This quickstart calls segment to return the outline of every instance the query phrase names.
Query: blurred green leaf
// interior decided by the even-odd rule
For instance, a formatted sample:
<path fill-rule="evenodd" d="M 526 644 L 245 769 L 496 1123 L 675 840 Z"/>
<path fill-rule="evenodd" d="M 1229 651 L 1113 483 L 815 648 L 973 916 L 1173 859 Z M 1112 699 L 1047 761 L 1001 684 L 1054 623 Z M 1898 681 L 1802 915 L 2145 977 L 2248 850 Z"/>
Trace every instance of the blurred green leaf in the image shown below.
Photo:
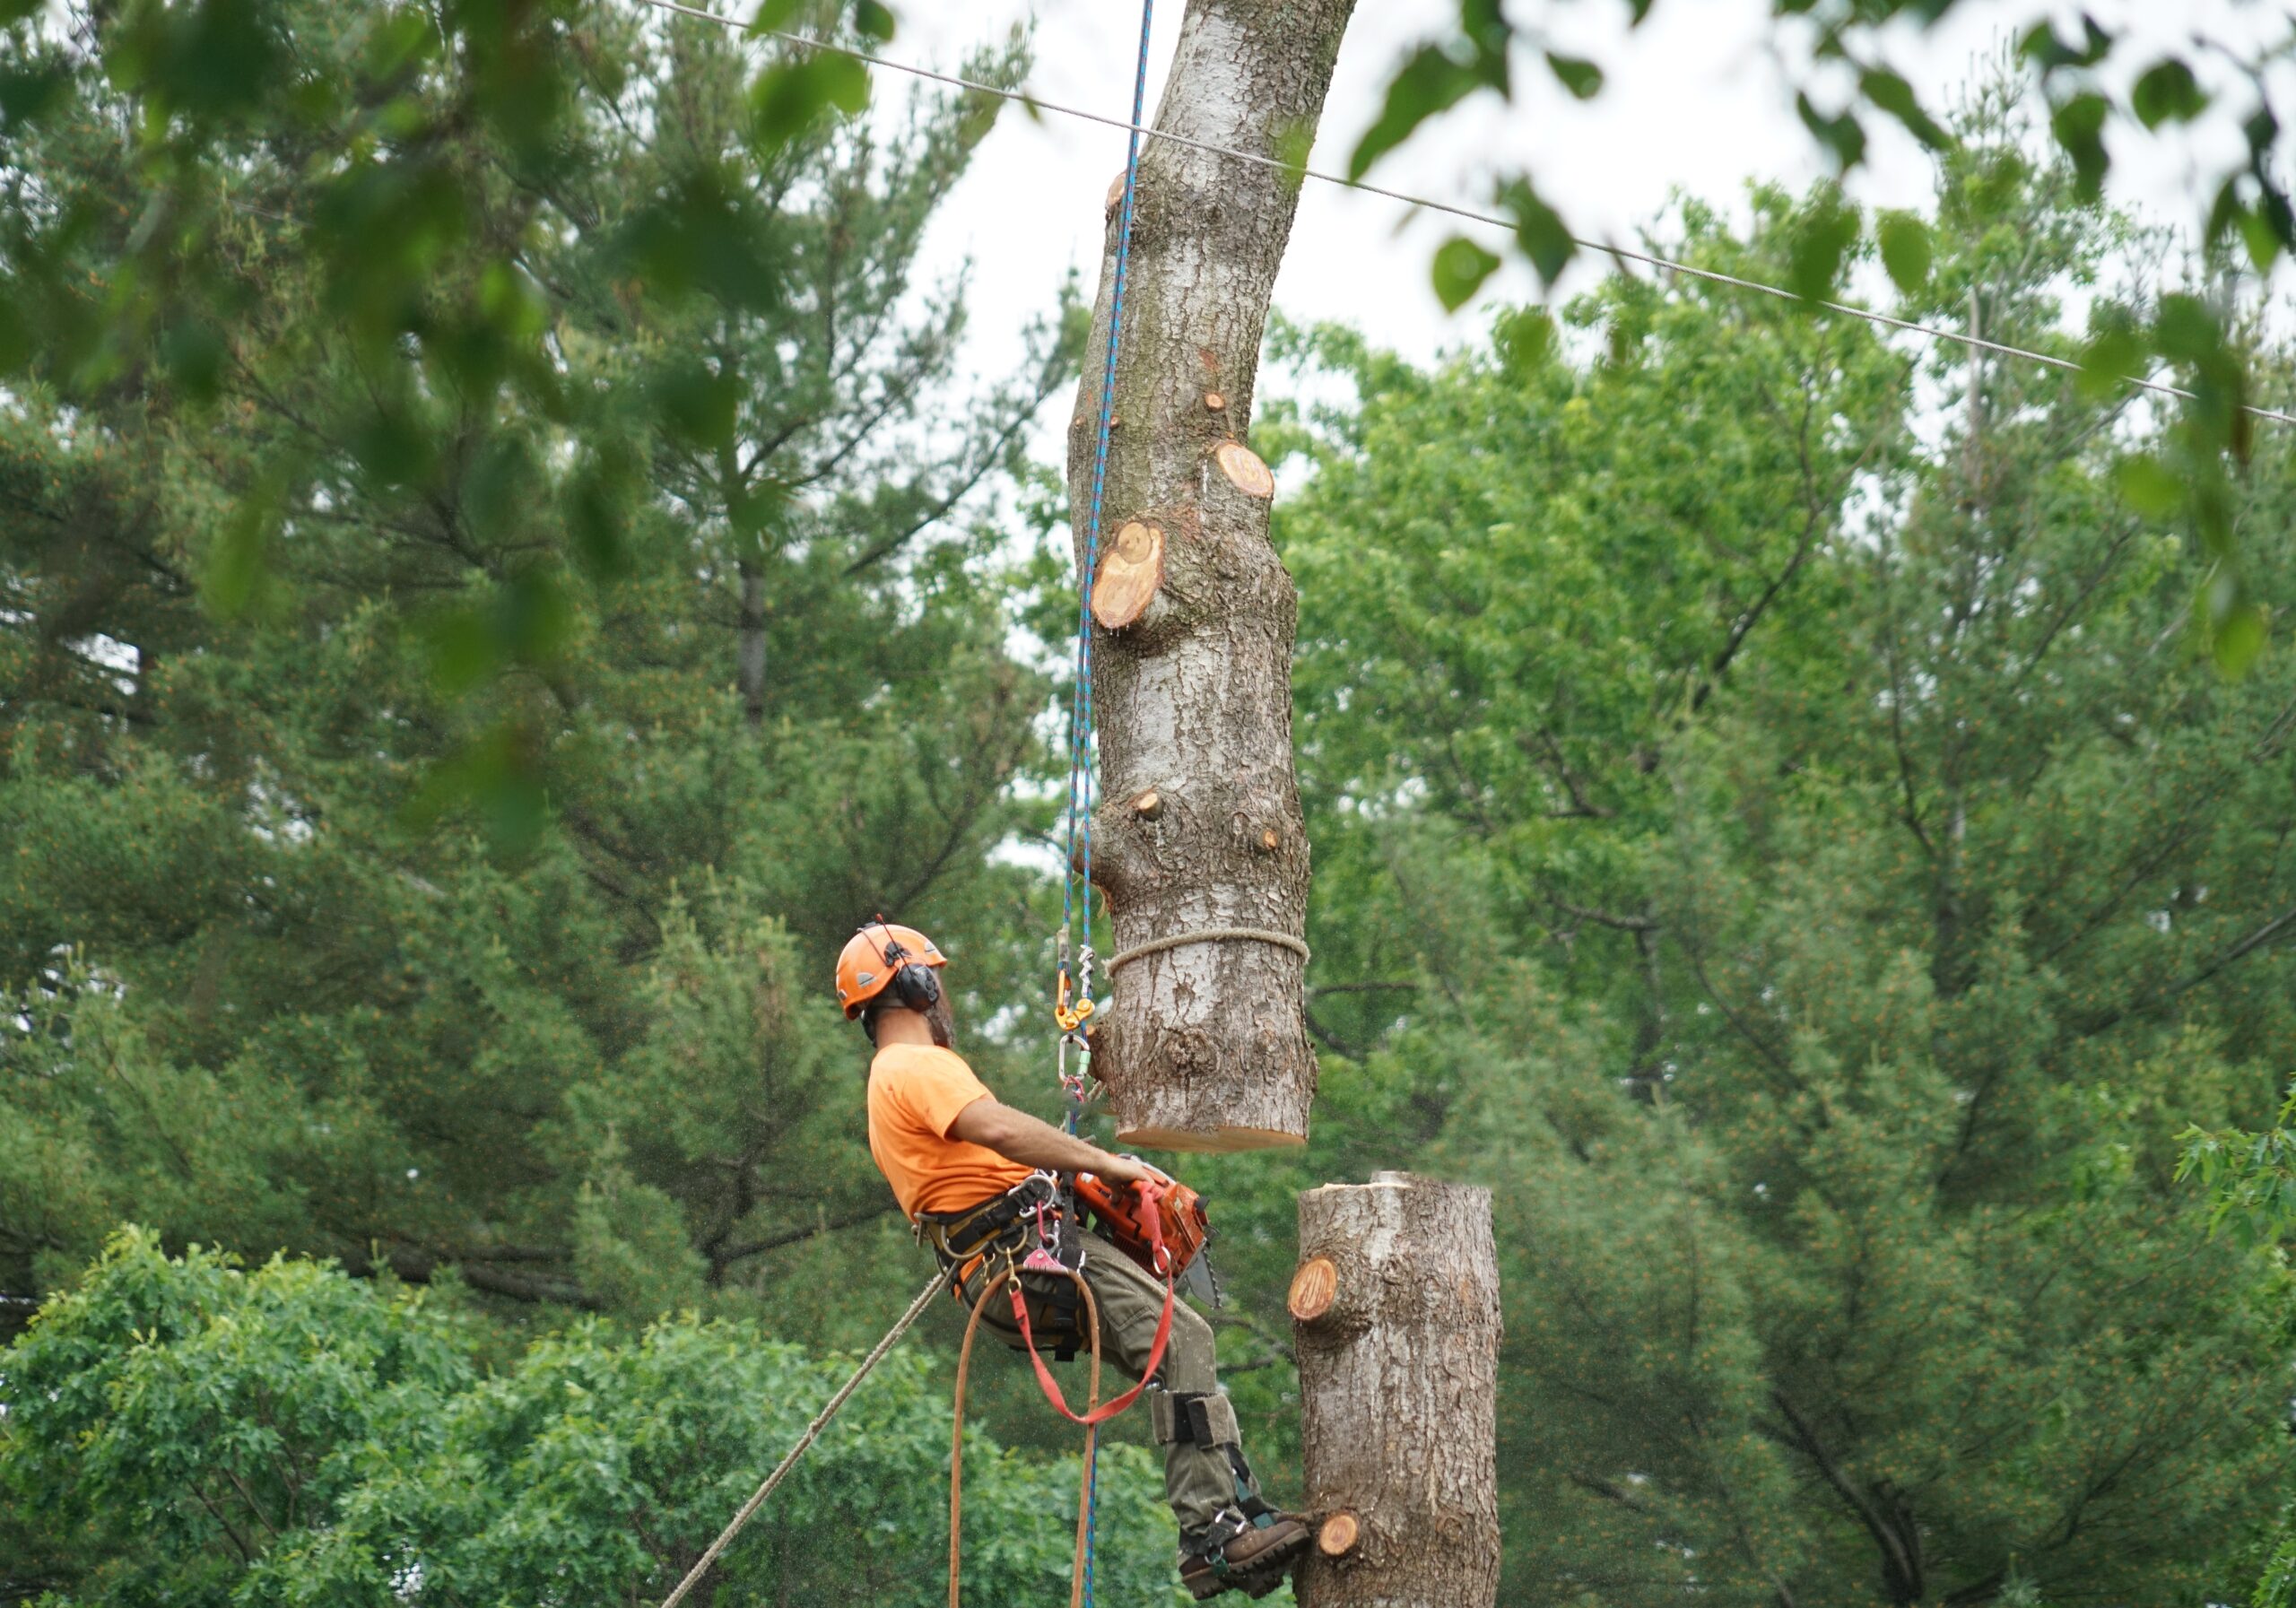
<path fill-rule="evenodd" d="M 1384 155 L 1399 145 L 1427 118 L 1454 105 L 1477 88 L 1486 86 L 1486 79 L 1439 47 L 1426 44 L 1416 50 L 1390 81 L 1380 114 L 1359 141 L 1349 160 L 1348 177 L 1360 179 Z"/>
<path fill-rule="evenodd" d="M 2259 208 L 2243 207 L 2239 213 L 2238 226 L 2252 264 L 2259 274 L 2270 274 L 2285 249 L 2282 230 L 2274 225 Z"/>
<path fill-rule="evenodd" d="M 895 38 L 896 20 L 893 12 L 880 0 L 857 0 L 854 17 L 855 31 L 865 40 L 878 44 L 889 43 Z"/>
<path fill-rule="evenodd" d="M 1805 94 L 1796 93 L 1796 111 L 1805 126 L 1831 153 L 1838 170 L 1847 171 L 1862 162 L 1867 141 L 1861 123 L 1851 111 L 1831 117 L 1822 114 Z"/>
<path fill-rule="evenodd" d="M 1582 100 L 1591 100 L 1602 91 L 1605 77 L 1598 65 L 1591 61 L 1548 51 L 1545 59 L 1550 69 L 1563 86 L 1574 98 Z"/>
<path fill-rule="evenodd" d="M 2162 296 L 2155 317 L 2155 335 L 2161 352 L 2172 361 L 2197 367 L 2210 367 L 2228 356 L 2222 324 L 2215 312 L 2203 299 L 2188 293 L 2176 292 Z"/>
<path fill-rule="evenodd" d="M 1896 72 L 1884 68 L 1870 68 L 1860 74 L 1860 89 L 1870 102 L 1896 119 L 1925 146 L 1934 152 L 1945 150 L 1952 143 L 1950 134 L 1924 109 L 1909 83 Z"/>
<path fill-rule="evenodd" d="M 542 474 L 530 444 L 522 435 L 499 430 L 483 439 L 471 453 L 460 483 L 462 520 L 481 541 L 496 543 L 513 540 L 539 505 Z"/>
<path fill-rule="evenodd" d="M 798 138 L 820 118 L 832 111 L 857 116 L 868 104 L 870 82 L 865 65 L 848 56 L 817 51 L 775 65 L 761 75 L 752 91 L 752 133 L 760 153 L 770 153 Z"/>
<path fill-rule="evenodd" d="M 2161 522 L 2173 516 L 2184 500 L 2184 488 L 2156 456 L 2140 453 L 2121 458 L 2113 468 L 2116 489 L 2130 508 L 2148 518 Z"/>
<path fill-rule="evenodd" d="M 2103 130 L 2110 104 L 2099 93 L 2083 91 L 2063 102 L 2052 112 L 2051 127 L 2054 136 L 2074 163 L 2080 196 L 2092 201 L 2100 192 L 2103 178 L 2109 167 L 2109 157 L 2103 140 Z"/>
<path fill-rule="evenodd" d="M 265 556 L 281 522 L 287 477 L 282 471 L 270 473 L 241 498 L 222 526 L 203 578 L 203 596 L 209 608 L 221 618 L 233 618 L 245 613 L 256 600 L 265 571 Z"/>
<path fill-rule="evenodd" d="M 1838 291 L 1848 256 L 1857 241 L 1861 227 L 1857 212 L 1832 194 L 1823 196 L 1796 220 L 1791 244 L 1789 285 L 1799 295 L 1810 300 L 1833 300 Z"/>
<path fill-rule="evenodd" d="M 2170 56 L 2156 63 L 2138 77 L 2131 91 L 2131 109 L 2147 129 L 2155 129 L 2167 121 L 2188 122 L 2199 117 L 2210 104 L 2210 98 L 2198 83 L 2190 67 L 2182 59 Z"/>
<path fill-rule="evenodd" d="M 2150 347 L 2142 333 L 2125 326 L 2113 326 L 2094 335 L 2083 351 L 2077 388 L 2085 401 L 2096 402 L 2116 394 L 2132 378 L 2144 377 Z"/>
<path fill-rule="evenodd" d="M 1900 291 L 1910 296 L 1922 289 L 1928 282 L 1934 255 L 1932 234 L 1926 222 L 1909 213 L 1890 213 L 1883 214 L 1876 229 L 1879 249 L 1886 271 Z"/>
<path fill-rule="evenodd" d="M 650 290 L 674 296 L 699 290 L 741 311 L 761 312 L 778 305 L 782 299 L 781 269 L 787 248 L 732 174 L 711 167 L 684 174 L 671 193 L 641 208 L 625 228 L 624 251 Z"/>
<path fill-rule="evenodd" d="M 441 691 L 451 696 L 466 693 L 486 682 L 507 662 L 483 611 L 474 607 L 459 607 L 439 613 L 426 621 L 422 634 L 428 650 L 430 676 Z"/>
<path fill-rule="evenodd" d="M 146 97 L 165 114 L 203 119 L 232 117 L 252 110 L 269 85 L 284 75 L 283 52 L 277 35 L 275 13 L 258 0 L 196 0 L 190 4 L 166 4 L 155 0 L 136 0 L 124 26 L 112 34 L 105 65 L 118 87 Z"/>
<path fill-rule="evenodd" d="M 13 374 L 27 362 L 33 349 L 31 336 L 21 311 L 15 303 L 14 287 L 7 279 L 0 278 L 0 375 Z"/>
<path fill-rule="evenodd" d="M 1501 259 L 1465 236 L 1453 236 L 1435 252 L 1432 265 L 1432 281 L 1437 294 L 1447 310 L 1455 310 L 1474 296 L 1499 265 Z"/>
<path fill-rule="evenodd" d="M 687 360 L 673 364 L 657 378 L 655 390 L 668 422 L 678 434 L 695 446 L 714 448 L 731 441 L 743 391 L 736 375 L 714 370 L 697 360 Z"/>
<path fill-rule="evenodd" d="M 2034 24 L 2021 40 L 2020 52 L 2048 73 L 2066 68 L 2085 68 L 2100 63 L 2111 51 L 2114 39 L 2084 12 L 2082 17 L 2083 38 L 2076 44 L 2060 38 L 2048 21 Z"/>
<path fill-rule="evenodd" d="M 1498 320 L 1494 331 L 1495 342 L 1510 374 L 1518 379 L 1530 378 L 1554 360 L 1560 335 L 1552 314 L 1544 307 L 1529 307 L 1510 311 Z"/>
<path fill-rule="evenodd" d="M 2247 674 L 2262 652 L 2268 636 L 2268 617 L 2262 605 L 2251 601 L 2239 602 L 2216 621 L 2213 639 L 2213 653 L 2217 666 L 2226 676 L 2235 678 Z"/>
<path fill-rule="evenodd" d="M 1527 178 L 1516 178 L 1504 185 L 1500 193 L 1500 204 L 1515 220 L 1517 240 L 1547 285 L 1552 285 L 1578 249 L 1560 214 L 1541 197 Z"/>
<path fill-rule="evenodd" d="M 407 486 L 421 483 L 432 473 L 435 458 L 431 436 L 407 416 L 404 408 L 393 407 L 372 412 L 354 430 L 349 444 L 361 468 L 382 486 Z"/>
<path fill-rule="evenodd" d="M 44 117 L 69 94 L 73 83 L 68 70 L 61 65 L 0 67 L 0 133 L 20 129 Z"/>
<path fill-rule="evenodd" d="M 198 319 L 184 319 L 170 326 L 159 342 L 158 354 L 162 366 L 190 398 L 202 402 L 212 400 L 218 393 L 226 351 L 222 336 L 212 325 Z"/>

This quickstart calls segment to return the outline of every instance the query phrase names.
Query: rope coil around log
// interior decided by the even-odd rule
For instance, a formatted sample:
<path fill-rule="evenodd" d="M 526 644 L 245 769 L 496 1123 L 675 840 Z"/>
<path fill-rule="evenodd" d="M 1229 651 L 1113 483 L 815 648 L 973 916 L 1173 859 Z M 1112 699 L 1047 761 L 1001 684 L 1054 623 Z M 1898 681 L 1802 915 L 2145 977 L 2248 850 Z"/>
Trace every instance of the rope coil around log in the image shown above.
<path fill-rule="evenodd" d="M 1258 942 L 1291 950 L 1300 955 L 1304 965 L 1313 958 L 1309 945 L 1300 937 L 1270 929 L 1238 926 L 1208 929 L 1153 939 L 1119 952 L 1107 962 L 1106 970 L 1111 975 L 1131 961 L 1156 952 L 1199 943 L 1238 941 Z"/>

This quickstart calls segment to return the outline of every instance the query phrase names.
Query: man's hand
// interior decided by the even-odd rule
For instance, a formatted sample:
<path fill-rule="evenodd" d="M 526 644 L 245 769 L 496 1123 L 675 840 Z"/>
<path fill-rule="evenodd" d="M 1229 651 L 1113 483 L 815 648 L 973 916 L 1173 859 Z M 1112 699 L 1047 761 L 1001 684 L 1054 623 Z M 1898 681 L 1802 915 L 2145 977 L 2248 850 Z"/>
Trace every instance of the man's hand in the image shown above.
<path fill-rule="evenodd" d="M 1084 1169 L 1109 1184 L 1126 1187 L 1147 1181 L 1162 1181 L 1162 1176 L 1155 1169 L 1132 1158 L 1103 1152 L 1100 1164 Z"/>

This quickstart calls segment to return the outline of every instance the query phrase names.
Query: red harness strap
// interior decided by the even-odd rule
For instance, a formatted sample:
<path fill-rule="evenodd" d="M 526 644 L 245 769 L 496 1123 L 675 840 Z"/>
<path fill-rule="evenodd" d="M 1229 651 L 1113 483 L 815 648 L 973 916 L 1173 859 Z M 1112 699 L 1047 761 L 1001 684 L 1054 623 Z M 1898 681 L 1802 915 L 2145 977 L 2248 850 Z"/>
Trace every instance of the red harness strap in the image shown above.
<path fill-rule="evenodd" d="M 1160 1367 L 1167 1348 L 1173 1313 L 1175 1294 L 1162 1236 L 1158 1200 L 1161 1189 L 1151 1182 L 1138 1186 L 1142 1197 L 1142 1215 L 1156 1264 L 1165 1272 L 1165 1288 L 1161 1310 L 1151 1350 L 1138 1383 L 1131 1389 L 1109 1402 L 1080 1415 L 1069 1407 L 1057 1384 L 1035 1348 L 1022 1291 L 1016 1277 L 1010 1283 L 1009 1291 L 1014 1316 L 1041 1389 L 1053 1408 L 1072 1421 L 1091 1428 L 1114 1418 L 1134 1404 Z M 1070 1277 L 1083 1286 L 1082 1274 L 1064 1268 Z"/>

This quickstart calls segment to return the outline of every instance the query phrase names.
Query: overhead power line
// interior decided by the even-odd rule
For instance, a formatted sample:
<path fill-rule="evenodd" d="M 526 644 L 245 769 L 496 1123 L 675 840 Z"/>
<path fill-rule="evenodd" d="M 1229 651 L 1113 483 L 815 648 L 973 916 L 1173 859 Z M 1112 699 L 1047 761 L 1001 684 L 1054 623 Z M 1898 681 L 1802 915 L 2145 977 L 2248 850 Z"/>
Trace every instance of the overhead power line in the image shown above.
<path fill-rule="evenodd" d="M 735 18 L 674 0 L 640 0 L 657 10 L 699 19 L 802 48 L 842 56 L 875 67 L 1021 104 L 1035 111 L 1053 113 L 1440 213 L 1512 232 L 1516 222 L 1506 216 L 1410 194 L 1348 177 L 1165 131 L 1119 117 L 1046 100 L 1028 91 L 978 81 L 885 57 L 859 48 L 781 30 L 755 28 Z M 1986 339 L 1973 333 L 1914 321 L 1830 300 L 1807 298 L 1798 291 L 1609 243 L 1571 236 L 1572 244 L 1582 249 L 1681 276 L 1819 308 L 1902 333 L 2074 373 L 2083 372 L 2083 365 L 2072 360 Z M 2187 402 L 2198 398 L 2186 387 L 2143 377 L 2123 376 L 2117 383 Z M 2243 403 L 2242 413 L 2283 424 L 2296 424 L 2296 414 Z"/>

